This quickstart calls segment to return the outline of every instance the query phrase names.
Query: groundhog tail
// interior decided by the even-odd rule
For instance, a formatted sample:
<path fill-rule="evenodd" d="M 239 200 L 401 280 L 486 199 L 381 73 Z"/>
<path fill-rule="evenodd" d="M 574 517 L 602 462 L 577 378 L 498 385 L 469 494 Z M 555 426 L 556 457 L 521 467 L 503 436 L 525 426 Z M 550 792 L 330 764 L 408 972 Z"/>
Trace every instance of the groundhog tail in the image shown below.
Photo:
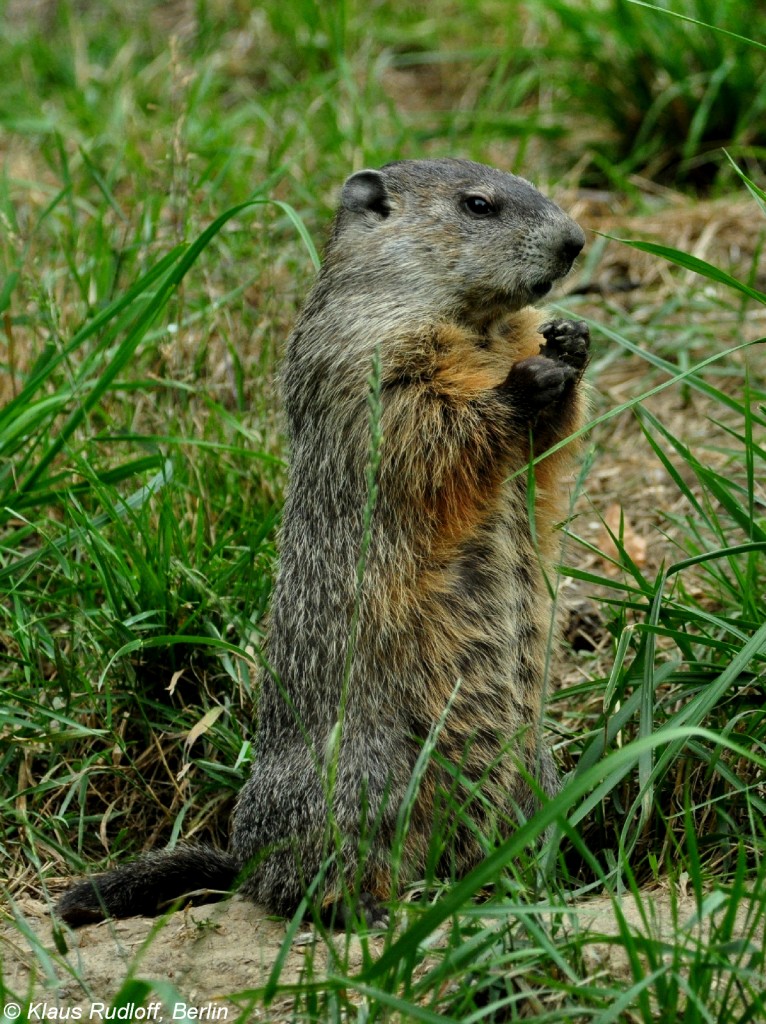
<path fill-rule="evenodd" d="M 169 850 L 153 851 L 132 862 L 74 885 L 62 895 L 56 909 L 57 917 L 74 927 L 103 920 L 107 917 L 153 916 L 163 911 L 174 901 L 188 895 L 197 903 L 214 901 L 230 890 L 239 872 L 240 864 L 234 856 L 205 844 L 184 844 Z"/>

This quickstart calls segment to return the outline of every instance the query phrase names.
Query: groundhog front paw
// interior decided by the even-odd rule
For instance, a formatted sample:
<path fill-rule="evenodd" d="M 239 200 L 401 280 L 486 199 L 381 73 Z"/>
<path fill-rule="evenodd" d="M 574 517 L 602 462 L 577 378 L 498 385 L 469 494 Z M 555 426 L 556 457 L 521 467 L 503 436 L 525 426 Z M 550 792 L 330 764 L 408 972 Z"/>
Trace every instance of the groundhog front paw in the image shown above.
<path fill-rule="evenodd" d="M 542 411 L 560 403 L 565 393 L 577 377 L 577 371 L 564 361 L 556 361 L 543 355 L 527 357 L 512 366 L 505 384 L 506 391 L 512 394 L 514 407 L 525 420 L 533 419 Z"/>
<path fill-rule="evenodd" d="M 537 331 L 546 339 L 541 348 L 541 354 L 549 359 L 569 366 L 581 373 L 587 364 L 589 357 L 590 336 L 588 327 L 584 322 L 565 319 L 557 319 L 543 324 Z"/>

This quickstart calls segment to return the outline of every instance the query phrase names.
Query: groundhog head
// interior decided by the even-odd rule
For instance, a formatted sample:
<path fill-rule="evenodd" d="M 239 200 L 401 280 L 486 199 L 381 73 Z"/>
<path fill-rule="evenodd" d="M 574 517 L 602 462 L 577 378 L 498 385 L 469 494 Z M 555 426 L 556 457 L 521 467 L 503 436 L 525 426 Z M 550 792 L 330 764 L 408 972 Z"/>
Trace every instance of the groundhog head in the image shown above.
<path fill-rule="evenodd" d="M 577 224 L 525 179 L 467 160 L 442 159 L 393 162 L 378 170 L 362 170 L 348 177 L 342 189 L 339 208 L 327 256 L 346 268 L 346 283 L 353 288 L 354 278 L 369 294 L 394 293 L 412 309 L 412 303 L 421 304 L 429 318 L 442 316 L 478 325 L 536 302 L 548 293 L 555 281 L 567 274 L 584 244 L 584 234 Z"/>

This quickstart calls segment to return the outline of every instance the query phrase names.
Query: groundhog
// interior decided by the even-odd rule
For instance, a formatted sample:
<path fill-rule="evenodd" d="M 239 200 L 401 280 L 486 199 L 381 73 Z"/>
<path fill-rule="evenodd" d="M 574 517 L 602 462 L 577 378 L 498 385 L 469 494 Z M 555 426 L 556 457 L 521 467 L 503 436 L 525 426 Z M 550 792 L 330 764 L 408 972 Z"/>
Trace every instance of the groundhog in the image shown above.
<path fill-rule="evenodd" d="M 112 916 L 148 914 L 193 889 L 229 890 L 237 881 L 246 896 L 285 916 L 306 904 L 329 910 L 340 905 L 373 924 L 396 886 L 432 871 L 464 873 L 485 855 L 488 843 L 536 811 L 536 792 L 556 793 L 558 773 L 541 737 L 543 693 L 551 654 L 551 577 L 575 445 L 566 445 L 529 469 L 530 460 L 580 428 L 585 414 L 582 377 L 589 353 L 585 324 L 547 318 L 534 306 L 568 270 L 584 245 L 583 231 L 525 179 L 467 160 L 399 161 L 353 174 L 344 184 L 323 265 L 288 344 L 281 375 L 289 435 L 290 469 L 258 709 L 256 761 L 236 804 L 230 853 L 191 844 L 149 855 L 71 888 L 59 902 L 58 915 L 73 925 Z"/>

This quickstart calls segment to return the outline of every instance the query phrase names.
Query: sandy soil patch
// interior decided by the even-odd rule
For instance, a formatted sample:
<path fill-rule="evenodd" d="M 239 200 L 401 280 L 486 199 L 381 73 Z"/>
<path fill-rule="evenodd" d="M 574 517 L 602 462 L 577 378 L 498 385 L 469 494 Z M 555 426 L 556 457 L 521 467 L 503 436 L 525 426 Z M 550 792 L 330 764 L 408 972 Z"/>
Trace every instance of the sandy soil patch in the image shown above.
<path fill-rule="evenodd" d="M 65 934 L 68 949 L 64 954 L 55 949 L 48 906 L 37 900 L 21 899 L 16 910 L 25 923 L 21 928 L 9 920 L 0 924 L 0 956 L 6 986 L 22 1000 L 27 995 L 51 1008 L 81 1008 L 84 1021 L 101 1002 L 108 1004 L 127 977 L 170 983 L 145 1001 L 159 1000 L 165 1005 L 159 1013 L 165 1022 L 171 1020 L 175 1004 L 211 1009 L 207 1019 L 233 1020 L 235 1007 L 254 1002 L 251 1019 L 275 1022 L 289 1019 L 289 1000 L 279 998 L 266 1010 L 258 997 L 230 999 L 231 995 L 264 986 L 285 942 L 287 922 L 267 916 L 263 909 L 236 897 L 221 904 L 184 910 L 160 922 L 144 918 L 98 924 Z M 630 894 L 619 900 L 620 910 L 632 934 L 650 943 L 667 942 L 669 950 L 681 946 L 691 951 L 708 941 L 712 916 L 699 917 L 693 894 L 659 889 L 643 893 L 640 906 Z M 632 979 L 632 972 L 611 897 L 600 895 L 574 906 L 571 912 L 557 918 L 565 934 L 578 934 L 587 974 Z M 310 959 L 314 979 L 333 969 L 331 952 L 310 925 L 295 936 L 288 948 L 280 974 L 282 985 L 304 981 Z M 384 936 L 355 937 L 336 933 L 333 942 L 350 976 L 362 967 L 362 942 L 374 959 L 384 948 Z M 749 900 L 738 910 L 735 934 L 762 942 L 763 922 L 750 929 Z M 447 937 L 444 929 L 428 956 L 438 956 L 439 939 Z"/>

